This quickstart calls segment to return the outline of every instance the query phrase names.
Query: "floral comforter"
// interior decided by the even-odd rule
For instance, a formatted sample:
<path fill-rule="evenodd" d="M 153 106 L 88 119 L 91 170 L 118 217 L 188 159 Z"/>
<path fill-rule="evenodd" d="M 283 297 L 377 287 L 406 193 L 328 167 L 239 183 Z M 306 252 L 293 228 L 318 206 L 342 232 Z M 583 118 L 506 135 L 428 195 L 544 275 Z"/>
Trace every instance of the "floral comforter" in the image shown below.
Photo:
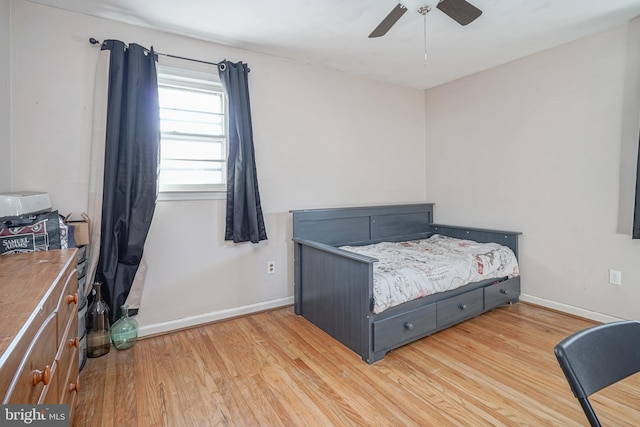
<path fill-rule="evenodd" d="M 427 239 L 404 242 L 386 242 L 363 246 L 343 246 L 342 249 L 376 258 L 380 261 L 374 264 L 374 313 L 380 313 L 389 308 L 417 298 L 453 289 L 470 283 L 493 278 L 519 276 L 518 261 L 510 248 L 494 243 L 482 243 L 452 238 L 436 234 Z"/>

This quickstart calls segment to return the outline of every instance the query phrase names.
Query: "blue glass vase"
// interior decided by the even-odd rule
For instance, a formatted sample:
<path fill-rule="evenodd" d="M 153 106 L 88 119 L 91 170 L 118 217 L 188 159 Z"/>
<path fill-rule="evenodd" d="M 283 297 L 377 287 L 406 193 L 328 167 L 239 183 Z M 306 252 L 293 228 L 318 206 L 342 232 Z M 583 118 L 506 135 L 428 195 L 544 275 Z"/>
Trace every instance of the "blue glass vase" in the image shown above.
<path fill-rule="evenodd" d="M 115 348 L 119 350 L 124 350 L 132 347 L 137 339 L 138 331 L 138 326 L 137 321 L 129 316 L 128 311 L 129 307 L 125 304 L 120 307 L 120 318 L 112 325 L 110 330 L 111 340 Z"/>

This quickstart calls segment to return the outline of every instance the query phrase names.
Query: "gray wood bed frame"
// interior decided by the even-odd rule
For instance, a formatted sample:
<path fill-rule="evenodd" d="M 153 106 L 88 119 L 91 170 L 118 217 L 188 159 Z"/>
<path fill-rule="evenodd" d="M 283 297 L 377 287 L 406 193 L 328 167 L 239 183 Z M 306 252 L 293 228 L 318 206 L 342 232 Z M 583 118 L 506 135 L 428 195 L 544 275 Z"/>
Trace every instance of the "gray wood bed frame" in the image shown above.
<path fill-rule="evenodd" d="M 518 257 L 518 236 L 522 233 L 433 224 L 433 203 L 304 210 L 292 210 L 293 217 L 295 312 L 307 319 L 359 355 L 366 362 L 370 364 L 382 359 L 391 350 L 502 305 L 518 302 L 520 293 L 520 277 L 488 280 L 471 284 L 446 292 L 432 295 L 402 304 L 378 314 L 373 314 L 373 265 L 377 259 L 339 249 L 343 245 L 363 245 L 385 241 L 403 241 L 427 238 L 434 233 L 481 242 L 495 242 L 510 247 Z"/>

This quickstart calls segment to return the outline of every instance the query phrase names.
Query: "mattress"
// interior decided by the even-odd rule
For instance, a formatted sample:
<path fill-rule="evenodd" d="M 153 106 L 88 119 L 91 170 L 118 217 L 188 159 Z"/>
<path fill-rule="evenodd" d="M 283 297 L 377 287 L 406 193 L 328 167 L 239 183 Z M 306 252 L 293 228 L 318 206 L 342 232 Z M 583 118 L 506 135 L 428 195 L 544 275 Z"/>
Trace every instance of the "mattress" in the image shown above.
<path fill-rule="evenodd" d="M 342 246 L 341 249 L 376 258 L 378 262 L 374 263 L 373 280 L 374 313 L 380 313 L 389 308 L 415 299 L 450 290 L 472 283 L 493 278 L 515 277 L 519 275 L 518 261 L 510 248 L 494 243 L 479 243 L 474 241 L 452 238 L 436 234 L 427 239 L 403 242 L 385 242 L 362 246 Z"/>

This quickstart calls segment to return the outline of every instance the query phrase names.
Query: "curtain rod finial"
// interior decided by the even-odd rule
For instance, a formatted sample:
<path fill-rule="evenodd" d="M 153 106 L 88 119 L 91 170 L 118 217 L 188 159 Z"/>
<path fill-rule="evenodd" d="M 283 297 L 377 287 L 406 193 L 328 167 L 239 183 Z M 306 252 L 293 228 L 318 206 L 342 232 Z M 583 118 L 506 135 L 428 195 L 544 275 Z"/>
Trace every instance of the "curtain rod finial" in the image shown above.
<path fill-rule="evenodd" d="M 89 40 L 89 42 L 93 45 L 100 44 L 100 42 L 96 39 L 92 37 Z"/>

